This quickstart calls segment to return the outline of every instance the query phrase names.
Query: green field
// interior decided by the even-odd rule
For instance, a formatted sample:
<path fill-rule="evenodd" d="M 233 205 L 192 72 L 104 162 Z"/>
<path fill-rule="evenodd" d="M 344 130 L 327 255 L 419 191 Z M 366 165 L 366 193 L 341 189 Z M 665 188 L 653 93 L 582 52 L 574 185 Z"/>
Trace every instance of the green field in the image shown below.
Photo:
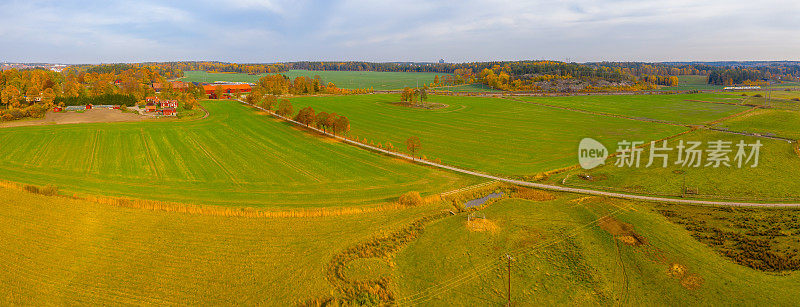
<path fill-rule="evenodd" d="M 724 86 L 714 85 L 708 85 L 708 77 L 703 75 L 681 75 L 676 77 L 679 79 L 678 86 L 664 86 L 659 88 L 662 90 L 685 91 L 686 90 L 705 90 L 722 89 Z"/>
<path fill-rule="evenodd" d="M 4 142 L 0 149 L 0 179 L 41 185 L 54 184 L 66 191 L 108 196 L 122 196 L 190 203 L 259 206 L 279 208 L 300 208 L 379 204 L 389 201 L 408 191 L 419 191 L 424 194 L 441 192 L 472 183 L 478 179 L 418 166 L 405 161 L 383 157 L 357 148 L 314 136 L 232 101 L 203 101 L 204 105 L 211 115 L 208 119 L 189 121 L 158 121 L 21 127 L 0 129 L 0 137 Z"/>
<path fill-rule="evenodd" d="M 679 140 L 703 142 L 701 149 L 707 149 L 707 142 L 721 140 L 736 143 L 743 139 L 747 145 L 760 141 L 763 145 L 760 150 L 759 165 L 755 167 L 746 166 L 739 168 L 731 161 L 732 167 L 682 167 L 673 163 L 677 158 L 677 149 L 671 152 L 671 161 L 665 169 L 661 167 L 661 159 L 654 159 L 655 165 L 645 169 L 649 155 L 647 148 L 643 153 L 640 167 L 618 167 L 614 165 L 616 158 L 611 158 L 605 165 L 589 171 L 578 170 L 571 173 L 566 185 L 647 194 L 651 194 L 677 197 L 681 196 L 684 179 L 688 188 L 697 190 L 697 197 L 708 199 L 729 199 L 767 202 L 772 200 L 776 201 L 797 200 L 800 183 L 794 176 L 800 171 L 800 158 L 793 150 L 794 145 L 784 141 L 703 130 L 698 130 L 674 140 L 669 141 L 668 145 L 673 148 L 677 145 Z M 582 173 L 591 174 L 596 180 L 584 180 L 575 175 Z M 733 144 L 729 158 L 733 161 L 737 148 Z M 702 163 L 704 165 L 708 162 L 705 158 Z M 563 176 L 554 179 L 561 180 Z"/>
<path fill-rule="evenodd" d="M 522 100 L 569 108 L 607 113 L 648 120 L 655 120 L 683 124 L 701 124 L 716 120 L 749 109 L 744 106 L 737 106 L 722 103 L 740 103 L 738 98 L 717 94 L 678 94 L 676 95 L 604 95 L 540 98 L 542 97 L 527 97 L 517 98 Z M 721 103 L 707 103 L 697 101 L 714 102 L 723 102 Z"/>
<path fill-rule="evenodd" d="M 41 196 L 0 187 L 0 275 L 0 305 L 218 305 L 294 305 L 305 299 L 327 295 L 333 290 L 324 277 L 323 268 L 333 254 L 378 232 L 391 230 L 408 223 L 418 215 L 434 210 L 428 207 L 405 210 L 320 218 L 239 218 L 198 215 L 116 207 L 58 197 Z"/>
<path fill-rule="evenodd" d="M 325 83 L 332 82 L 338 87 L 347 89 L 372 88 L 375 90 L 384 90 L 401 89 L 404 87 L 414 87 L 433 82 L 435 76 L 444 74 L 436 73 L 385 72 L 361 71 L 320 71 L 298 70 L 289 70 L 291 71 L 280 73 L 292 79 L 301 76 L 311 77 L 318 75 L 322 78 Z M 252 75 L 241 73 L 209 73 L 202 71 L 184 71 L 185 77 L 181 79 L 182 81 L 195 82 L 212 82 L 219 81 L 248 82 L 255 83 L 258 79 L 267 74 Z"/>
<path fill-rule="evenodd" d="M 762 272 L 738 265 L 691 237 L 685 229 L 669 222 L 649 204 L 634 203 L 618 200 L 605 200 L 594 197 L 579 201 L 580 196 L 561 194 L 558 200 L 539 202 L 516 199 L 502 200 L 481 211 L 488 221 L 497 226 L 495 231 L 478 232 L 469 230 L 465 215 L 449 217 L 428 225 L 421 236 L 395 257 L 396 269 L 391 276 L 397 283 L 396 291 L 403 304 L 442 305 L 458 305 L 467 302 L 480 305 L 502 305 L 506 302 L 507 273 L 506 252 L 514 258 L 511 267 L 511 297 L 514 305 L 759 305 L 767 304 L 790 305 L 797 300 L 794 292 L 785 290 L 800 287 L 800 276 L 796 272 L 783 275 Z M 621 238 L 597 226 L 599 217 L 615 213 L 615 219 L 631 225 L 643 244 L 629 245 Z M 671 267 L 683 267 L 682 274 L 669 275 Z"/>
<path fill-rule="evenodd" d="M 145 304 L 246 304 L 289 305 L 342 295 L 325 276 L 331 257 L 380 235 L 395 232 L 421 217 L 440 212 L 440 205 L 331 217 L 307 218 L 232 218 L 115 207 L 61 197 L 42 196 L 0 187 L 0 249 L 0 301 L 4 304 Z M 656 210 L 669 210 L 698 219 L 713 219 L 713 207 L 708 209 L 641 203 L 557 193 L 554 201 L 533 201 L 514 198 L 501 200 L 482 209 L 480 214 L 494 226 L 486 232 L 468 228 L 467 213 L 448 215 L 424 225 L 424 231 L 396 251 L 377 258 L 361 258 L 346 264 L 345 275 L 356 282 L 389 277 L 389 289 L 399 304 L 448 305 L 500 305 L 506 301 L 506 254 L 512 255 L 512 301 L 518 305 L 562 304 L 684 305 L 708 304 L 787 305 L 796 300 L 792 290 L 800 285 L 798 272 L 767 273 L 739 265 L 691 237 L 692 232 L 672 223 Z M 749 209 L 739 215 L 772 218 L 781 210 Z M 629 223 L 633 230 L 620 234 L 607 226 L 618 222 Z M 638 244 L 628 245 L 625 237 L 635 234 Z M 679 275 L 669 274 L 674 266 L 683 268 Z M 794 245 L 792 236 L 778 239 Z M 784 231 L 797 231 L 796 225 Z M 610 215 L 614 220 L 598 218 Z"/>
<path fill-rule="evenodd" d="M 475 83 L 473 84 L 467 84 L 452 86 L 444 86 L 433 88 L 435 90 L 445 91 L 460 92 L 487 92 L 500 93 L 504 91 L 494 89 L 482 84 Z"/>
<path fill-rule="evenodd" d="M 591 137 L 604 142 L 608 148 L 615 148 L 614 144 L 623 139 L 654 140 L 684 132 L 687 128 L 553 108 L 507 99 L 471 97 L 432 96 L 429 102 L 445 104 L 446 108 L 430 110 L 406 107 L 394 104 L 400 98 L 396 95 L 359 95 L 339 97 L 299 97 L 290 99 L 296 107 L 313 106 L 316 111 L 336 112 L 349 117 L 352 128 L 351 134 L 375 143 L 391 142 L 393 146 L 405 149 L 405 140 L 411 136 L 419 136 L 422 142 L 421 154 L 457 166 L 505 175 L 526 175 L 576 164 L 575 151 L 580 140 L 585 137 Z M 747 109 L 741 106 L 685 101 L 692 98 L 709 99 L 718 96 L 702 95 L 664 95 L 616 96 L 589 96 L 524 98 L 528 101 L 578 107 L 597 111 L 614 112 L 624 115 L 685 123 L 702 123 L 730 115 Z"/>
<path fill-rule="evenodd" d="M 717 128 L 727 129 L 733 131 L 756 133 L 763 135 L 771 135 L 798 140 L 800 137 L 800 112 L 796 111 L 773 109 L 760 109 L 742 116 L 729 120 L 714 126 Z"/>

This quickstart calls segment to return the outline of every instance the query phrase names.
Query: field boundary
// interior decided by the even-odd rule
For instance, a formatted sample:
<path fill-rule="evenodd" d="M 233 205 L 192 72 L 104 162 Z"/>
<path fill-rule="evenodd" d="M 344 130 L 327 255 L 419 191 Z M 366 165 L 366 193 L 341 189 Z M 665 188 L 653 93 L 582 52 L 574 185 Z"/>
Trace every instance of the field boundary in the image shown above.
<path fill-rule="evenodd" d="M 91 202 L 99 204 L 125 208 L 199 215 L 250 218 L 300 218 L 336 216 L 380 212 L 391 210 L 405 209 L 410 207 L 395 203 L 389 203 L 373 206 L 341 207 L 327 207 L 283 210 L 273 210 L 250 207 L 230 207 L 214 205 L 189 204 L 174 202 L 131 198 L 73 194 L 69 195 L 62 194 L 50 195 L 40 194 L 45 197 L 58 197 Z M 32 193 L 24 187 L 41 187 L 34 185 L 26 184 L 3 180 L 0 180 L 0 187 L 17 191 Z"/>
<path fill-rule="evenodd" d="M 737 202 L 708 200 L 680 199 L 603 191 L 588 189 L 567 187 L 555 185 L 530 182 L 512 179 L 464 169 L 430 161 L 420 159 L 400 153 L 387 150 L 359 142 L 312 127 L 306 125 L 289 118 L 274 113 L 269 110 L 245 102 L 241 100 L 236 100 L 243 104 L 266 112 L 276 118 L 284 120 L 291 123 L 355 146 L 425 165 L 448 170 L 464 174 L 471 175 L 527 187 L 556 191 L 610 197 L 615 198 L 655 202 L 713 206 L 769 207 L 800 207 L 800 203 L 771 203 Z"/>

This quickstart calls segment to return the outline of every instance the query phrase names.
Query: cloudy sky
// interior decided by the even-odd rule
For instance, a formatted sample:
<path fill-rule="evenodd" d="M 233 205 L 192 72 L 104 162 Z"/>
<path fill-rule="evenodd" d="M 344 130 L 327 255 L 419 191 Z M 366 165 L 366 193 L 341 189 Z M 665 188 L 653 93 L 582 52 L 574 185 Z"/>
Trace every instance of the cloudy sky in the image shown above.
<path fill-rule="evenodd" d="M 23 62 L 94 63 L 182 60 L 215 60 L 237 62 L 270 62 L 304 60 L 427 61 L 442 59 L 450 62 L 527 59 L 587 61 L 800 60 L 800 1 L 794 0 L 702 0 L 669 0 L 480 1 L 472 0 L 432 1 L 405 0 L 393 1 L 340 0 L 320 1 L 248 0 L 139 1 L 72 1 L 0 0 L 0 61 Z"/>

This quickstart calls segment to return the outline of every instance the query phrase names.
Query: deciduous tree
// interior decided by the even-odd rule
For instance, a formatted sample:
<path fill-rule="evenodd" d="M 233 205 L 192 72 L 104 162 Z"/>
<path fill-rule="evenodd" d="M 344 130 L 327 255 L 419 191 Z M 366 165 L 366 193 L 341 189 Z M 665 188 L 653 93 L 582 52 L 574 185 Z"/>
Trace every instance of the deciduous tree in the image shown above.
<path fill-rule="evenodd" d="M 413 157 L 420 148 L 421 150 L 421 141 L 417 136 L 414 136 L 410 137 L 406 140 L 407 150 L 411 153 Z"/>

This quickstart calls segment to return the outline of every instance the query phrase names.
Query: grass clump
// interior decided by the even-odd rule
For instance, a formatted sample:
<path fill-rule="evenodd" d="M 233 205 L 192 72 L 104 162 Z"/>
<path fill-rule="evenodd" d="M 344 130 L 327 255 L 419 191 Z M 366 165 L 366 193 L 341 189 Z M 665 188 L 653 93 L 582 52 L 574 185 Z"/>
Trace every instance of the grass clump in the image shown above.
<path fill-rule="evenodd" d="M 399 203 L 404 206 L 417 206 L 423 204 L 424 202 L 419 192 L 413 191 L 409 191 L 400 196 L 398 200 Z"/>

